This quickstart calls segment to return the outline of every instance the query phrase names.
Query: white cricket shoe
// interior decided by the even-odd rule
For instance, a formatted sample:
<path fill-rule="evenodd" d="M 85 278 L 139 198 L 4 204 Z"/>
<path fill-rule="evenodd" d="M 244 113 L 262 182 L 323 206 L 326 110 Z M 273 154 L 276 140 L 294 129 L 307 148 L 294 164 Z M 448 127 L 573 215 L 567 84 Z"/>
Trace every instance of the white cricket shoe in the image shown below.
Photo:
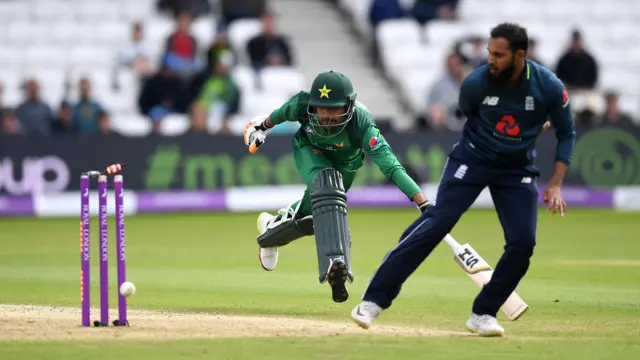
<path fill-rule="evenodd" d="M 476 333 L 481 336 L 487 336 L 485 337 L 496 336 L 504 336 L 504 328 L 500 325 L 495 317 L 488 315 L 479 315 L 472 313 L 471 316 L 466 323 L 466 327 L 472 332 Z"/>
<path fill-rule="evenodd" d="M 352 310 L 351 316 L 354 322 L 364 329 L 368 329 L 372 325 L 374 318 L 378 316 L 383 310 L 380 306 L 372 302 L 364 301 Z"/>
<path fill-rule="evenodd" d="M 278 260 L 278 247 L 270 247 L 268 248 L 259 248 L 259 258 L 262 268 L 268 271 L 272 271 L 276 268 Z M 260 234 L 261 235 L 266 232 L 268 224 L 276 217 L 266 212 L 262 212 L 258 217 L 257 222 L 257 227 Z"/>

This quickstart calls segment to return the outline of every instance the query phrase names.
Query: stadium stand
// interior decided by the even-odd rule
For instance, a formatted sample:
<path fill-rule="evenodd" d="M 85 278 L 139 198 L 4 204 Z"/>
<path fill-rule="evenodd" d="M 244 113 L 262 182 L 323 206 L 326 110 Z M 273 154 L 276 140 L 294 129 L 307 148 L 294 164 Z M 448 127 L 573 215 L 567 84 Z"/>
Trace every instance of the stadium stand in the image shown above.
<path fill-rule="evenodd" d="M 596 71 L 590 79 L 578 78 L 588 85 L 569 89 L 578 119 L 585 114 L 600 114 L 619 98 L 620 108 L 637 122 L 640 117 L 640 35 L 637 25 L 640 19 L 640 7 L 634 1 L 614 0 L 607 2 L 584 0 L 577 6 L 569 0 L 312 0 L 272 0 L 267 7 L 267 1 L 186 0 L 194 5 L 194 18 L 174 18 L 171 9 L 183 1 L 159 0 L 0 0 L 0 108 L 7 109 L 3 122 L 4 132 L 22 132 L 11 119 L 16 114 L 35 114 L 57 123 L 52 130 L 65 132 L 75 117 L 92 120 L 95 124 L 76 131 L 90 132 L 109 129 L 124 136 L 144 136 L 154 132 L 170 137 L 193 131 L 240 134 L 248 118 L 269 112 L 298 90 L 307 87 L 311 76 L 327 67 L 338 67 L 350 75 L 359 88 L 359 95 L 376 116 L 400 122 L 405 112 L 424 123 L 438 114 L 429 103 L 436 93 L 448 98 L 445 67 L 463 76 L 484 57 L 484 42 L 492 26 L 503 21 L 519 22 L 527 27 L 537 46 L 531 56 L 554 70 L 571 41 L 572 33 L 583 40 L 587 51 L 595 61 Z M 248 52 L 248 44 L 274 22 L 276 35 L 283 35 L 273 57 L 258 40 Z M 42 101 L 35 106 L 21 106 L 28 92 L 40 94 Z M 79 102 L 79 83 L 85 77 L 88 81 L 87 101 Z M 346 14 L 357 36 L 353 37 L 340 25 L 344 19 L 338 13 Z M 377 70 L 370 59 L 367 44 L 372 44 L 381 68 Z M 183 20 L 186 35 L 169 41 Z M 261 17 L 268 8 L 276 9 L 276 18 Z M 253 6 L 253 14 L 244 14 L 241 6 Z M 460 70 L 452 53 L 458 56 L 463 66 Z M 197 48 L 189 50 L 187 43 L 194 40 Z M 68 115 L 63 103 L 72 107 L 72 114 Z M 325 24 L 321 33 L 317 31 L 319 24 Z M 186 56 L 175 54 L 194 50 Z M 449 128 L 458 130 L 454 120 Z M 439 4 L 434 13 L 431 4 Z M 79 114 L 85 108 L 94 111 Z M 284 132 L 295 131 L 295 125 Z"/>
<path fill-rule="evenodd" d="M 167 38 L 176 29 L 176 23 L 169 13 L 158 11 L 155 0 L 94 0 L 90 1 L 68 0 L 2 0 L 0 4 L 0 20 L 3 24 L 0 32 L 0 83 L 5 93 L 0 99 L 2 107 L 15 108 L 23 101 L 22 86 L 27 79 L 34 79 L 39 85 L 41 98 L 54 112 L 63 101 L 78 102 L 78 81 L 84 77 L 89 79 L 96 102 L 110 115 L 111 127 L 115 132 L 128 136 L 145 136 L 155 129 L 147 115 L 140 112 L 138 101 L 143 84 L 139 73 L 119 63 L 128 51 L 141 51 L 156 66 L 162 66 Z M 268 112 L 285 101 L 288 97 L 306 86 L 305 80 L 296 66 L 278 66 L 268 67 L 259 72 L 253 70 L 246 50 L 248 41 L 262 32 L 262 21 L 256 17 L 236 19 L 227 27 L 221 26 L 222 18 L 214 13 L 205 13 L 196 17 L 190 25 L 190 32 L 197 42 L 197 54 L 204 54 L 221 31 L 227 34 L 232 50 L 238 57 L 231 67 L 231 78 L 240 89 L 240 110 L 232 113 L 228 129 L 233 133 L 241 133 L 247 118 Z M 178 135 L 190 130 L 190 109 L 184 111 L 171 111 L 156 128 L 162 135 Z M 139 22 L 142 44 L 131 44 L 132 26 Z M 222 126 L 209 123 L 210 132 L 221 132 Z"/>
<path fill-rule="evenodd" d="M 463 39 L 475 37 L 486 39 L 491 28 L 501 22 L 518 22 L 528 29 L 530 37 L 536 41 L 537 60 L 555 71 L 559 60 L 569 45 L 573 31 L 577 30 L 583 39 L 586 49 L 595 59 L 598 73 L 594 89 L 573 89 L 570 93 L 576 114 L 586 110 L 598 114 L 602 113 L 606 106 L 606 94 L 614 92 L 619 94 L 621 111 L 631 114 L 637 123 L 640 115 L 640 63 L 636 60 L 640 52 L 640 32 L 637 25 L 640 20 L 640 6 L 634 1 L 617 0 L 609 2 L 586 0 L 578 3 L 567 0 L 542 1 L 520 0 L 454 0 L 456 19 L 433 19 L 421 25 L 412 14 L 413 6 L 422 1 L 410 0 L 340 0 L 337 5 L 349 15 L 360 35 L 375 42 L 384 72 L 390 81 L 395 84 L 405 99 L 407 105 L 416 117 L 423 116 L 427 113 L 427 101 L 429 89 L 442 75 L 446 57 Z M 372 24 L 372 8 L 374 4 L 388 11 L 389 17 Z M 391 3 L 396 3 L 403 11 L 402 15 L 393 14 Z M 480 44 L 480 53 L 486 45 Z M 446 1 L 435 1 L 431 3 L 443 3 Z"/>

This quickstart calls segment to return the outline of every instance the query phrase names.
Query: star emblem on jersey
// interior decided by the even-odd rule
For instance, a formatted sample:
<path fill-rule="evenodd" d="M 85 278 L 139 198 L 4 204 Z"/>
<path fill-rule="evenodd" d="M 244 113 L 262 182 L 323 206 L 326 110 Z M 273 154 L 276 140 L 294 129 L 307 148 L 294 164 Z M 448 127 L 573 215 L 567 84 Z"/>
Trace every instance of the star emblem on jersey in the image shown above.
<path fill-rule="evenodd" d="M 513 115 L 504 115 L 496 125 L 495 128 L 498 133 L 512 137 L 518 136 L 520 133 L 520 129 Z"/>
<path fill-rule="evenodd" d="M 325 83 L 325 85 L 323 85 L 323 88 L 318 89 L 320 93 L 320 98 L 327 97 L 325 98 L 329 98 L 329 94 L 332 90 L 327 88 Z"/>

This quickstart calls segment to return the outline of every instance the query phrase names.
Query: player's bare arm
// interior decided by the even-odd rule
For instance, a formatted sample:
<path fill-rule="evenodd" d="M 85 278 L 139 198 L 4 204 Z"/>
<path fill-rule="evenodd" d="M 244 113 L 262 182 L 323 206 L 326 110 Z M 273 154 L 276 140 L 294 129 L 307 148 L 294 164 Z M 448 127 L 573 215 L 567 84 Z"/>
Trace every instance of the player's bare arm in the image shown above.
<path fill-rule="evenodd" d="M 559 80 L 553 78 L 554 87 L 551 92 L 550 107 L 549 116 L 556 130 L 556 137 L 558 142 L 556 148 L 556 164 L 551 178 L 543 194 L 543 199 L 547 206 L 547 211 L 553 215 L 559 213 L 562 217 L 566 211 L 567 204 L 563 198 L 561 189 L 564 178 L 570 165 L 576 135 L 574 126 L 569 97 L 567 92 Z"/>
<path fill-rule="evenodd" d="M 566 210 L 567 205 L 562 196 L 561 189 L 564 177 L 568 169 L 567 165 L 561 162 L 559 162 L 555 165 L 552 177 L 547 187 L 544 191 L 544 202 L 547 203 L 547 211 L 554 215 L 558 213 L 563 217 Z"/>

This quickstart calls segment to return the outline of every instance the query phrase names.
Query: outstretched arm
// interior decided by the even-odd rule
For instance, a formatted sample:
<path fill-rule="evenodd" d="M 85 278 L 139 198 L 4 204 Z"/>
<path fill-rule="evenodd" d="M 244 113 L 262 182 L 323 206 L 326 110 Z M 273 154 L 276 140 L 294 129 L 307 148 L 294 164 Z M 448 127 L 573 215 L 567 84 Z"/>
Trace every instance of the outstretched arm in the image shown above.
<path fill-rule="evenodd" d="M 281 106 L 273 111 L 267 116 L 259 116 L 249 121 L 245 128 L 244 135 L 244 139 L 245 145 L 249 147 L 249 151 L 253 153 L 257 152 L 260 146 L 262 146 L 266 140 L 266 136 L 269 131 L 278 124 L 288 121 L 297 121 L 298 117 L 298 111 L 300 107 L 300 102 L 299 98 L 300 94 L 297 94 Z"/>
<path fill-rule="evenodd" d="M 398 187 L 421 211 L 424 211 L 429 203 L 420 188 L 412 178 L 407 173 L 376 126 L 372 124 L 365 130 L 361 146 L 366 155 L 371 157 L 374 163 L 379 167 L 380 171 Z"/>

